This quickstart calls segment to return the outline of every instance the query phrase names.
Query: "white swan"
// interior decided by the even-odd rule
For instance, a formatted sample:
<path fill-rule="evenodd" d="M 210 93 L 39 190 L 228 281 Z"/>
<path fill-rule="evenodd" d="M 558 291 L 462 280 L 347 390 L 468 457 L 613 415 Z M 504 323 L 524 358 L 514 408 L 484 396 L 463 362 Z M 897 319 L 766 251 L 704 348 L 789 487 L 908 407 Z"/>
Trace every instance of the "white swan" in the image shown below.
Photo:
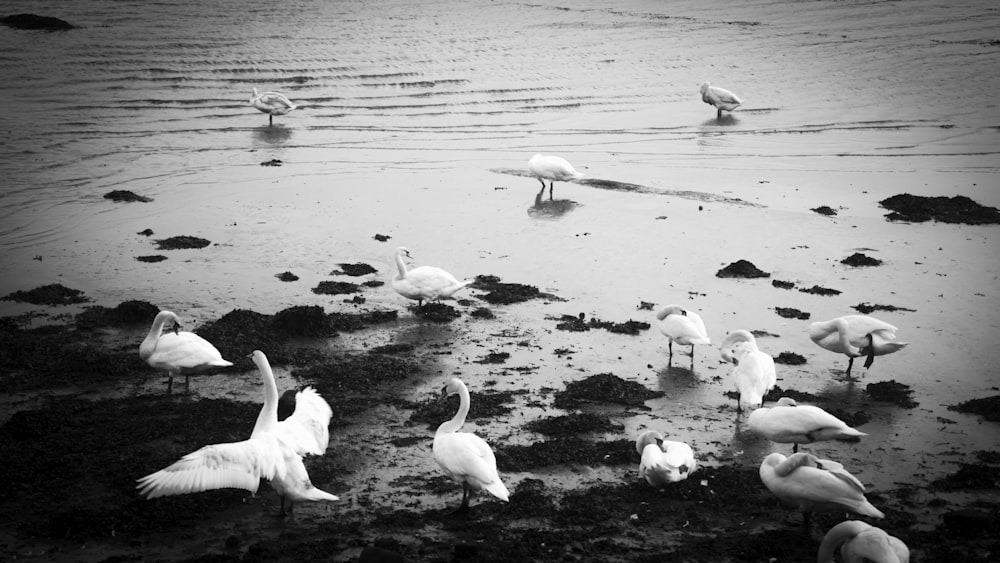
<path fill-rule="evenodd" d="M 274 489 L 281 495 L 281 509 L 283 516 L 285 500 L 289 501 L 289 512 L 294 503 L 303 501 L 340 500 L 336 496 L 312 486 L 301 458 L 307 454 L 321 455 L 325 452 L 329 439 L 328 426 L 333 410 L 311 386 L 297 393 L 294 413 L 280 423 L 277 418 L 278 395 L 273 373 L 265 355 L 259 350 L 253 352 L 252 357 L 260 372 L 263 384 L 264 402 L 249 439 L 239 442 L 208 445 L 186 455 L 172 465 L 137 480 L 140 493 L 150 499 L 163 496 L 191 493 L 223 488 L 239 488 L 255 493 L 262 478 L 270 480 Z"/>
<path fill-rule="evenodd" d="M 717 107 L 717 116 L 721 118 L 723 110 L 732 111 L 742 104 L 742 100 L 732 92 L 723 88 L 711 86 L 707 81 L 700 85 L 700 92 L 704 103 Z"/>
<path fill-rule="evenodd" d="M 881 529 L 858 520 L 847 520 L 831 528 L 824 537 L 818 550 L 817 563 L 834 563 L 834 554 L 838 547 L 844 563 L 861 563 L 865 562 L 884 563 L 909 563 L 910 553 L 905 543 Z"/>
<path fill-rule="evenodd" d="M 784 503 L 795 507 L 803 513 L 805 528 L 809 527 L 810 514 L 815 511 L 827 511 L 844 510 L 876 518 L 884 518 L 884 514 L 871 504 L 864 496 L 864 487 L 860 481 L 844 469 L 842 465 L 830 460 L 821 460 L 811 454 L 800 452 L 787 457 L 779 453 L 771 453 L 762 461 L 759 471 L 761 480 L 770 491 Z"/>
<path fill-rule="evenodd" d="M 421 266 L 408 271 L 404 257 L 411 258 L 410 251 L 405 247 L 398 247 L 395 257 L 398 272 L 391 281 L 392 288 L 402 296 L 418 301 L 418 308 L 421 308 L 424 300 L 430 301 L 448 299 L 452 298 L 453 294 L 462 289 L 475 280 L 466 280 L 460 281 L 448 272 L 440 268 L 431 266 Z"/>
<path fill-rule="evenodd" d="M 201 373 L 215 367 L 231 367 L 233 363 L 223 359 L 220 352 L 208 341 L 193 333 L 179 330 L 180 326 L 178 316 L 170 311 L 162 311 L 157 314 L 149 331 L 139 348 L 139 357 L 156 370 L 166 371 L 168 375 L 168 393 L 172 392 L 172 381 L 174 376 L 183 374 L 185 378 L 185 388 L 189 389 L 189 377 L 193 374 Z M 163 334 L 163 328 L 169 321 L 174 329 Z"/>
<path fill-rule="evenodd" d="M 860 356 L 867 356 L 865 367 L 870 368 L 875 356 L 893 353 L 907 346 L 909 342 L 895 342 L 897 327 L 868 315 L 846 315 L 832 320 L 812 323 L 808 329 L 809 338 L 821 347 L 832 352 L 844 354 L 850 357 L 846 376 L 850 376 L 854 358 Z"/>
<path fill-rule="evenodd" d="M 273 124 L 273 116 L 278 115 L 284 115 L 297 108 L 298 106 L 281 93 L 268 91 L 258 94 L 257 88 L 253 88 L 251 97 L 248 102 L 258 110 L 269 115 L 269 126 Z"/>
<path fill-rule="evenodd" d="M 549 187 L 550 200 L 552 197 L 554 181 L 571 181 L 583 178 L 584 174 L 576 171 L 570 163 L 561 157 L 537 154 L 529 159 L 529 171 L 542 183 L 542 188 L 539 194 L 545 191 L 545 179 L 550 180 Z"/>
<path fill-rule="evenodd" d="M 675 305 L 669 305 L 656 313 L 660 330 L 669 340 L 669 361 L 672 361 L 672 345 L 674 341 L 684 345 L 691 345 L 691 360 L 693 366 L 694 360 L 694 344 L 711 344 L 707 334 L 704 323 L 700 316 L 693 311 L 687 310 Z"/>
<path fill-rule="evenodd" d="M 736 364 L 731 373 L 731 377 L 738 391 L 738 410 L 760 408 L 765 394 L 776 385 L 776 370 L 772 356 L 758 349 L 755 338 L 748 330 L 738 329 L 729 333 L 724 340 L 720 348 L 723 359 Z"/>
<path fill-rule="evenodd" d="M 854 429 L 835 416 L 818 407 L 809 405 L 798 405 L 796 401 L 787 397 L 781 397 L 774 406 L 757 408 L 751 413 L 748 421 L 750 430 L 756 434 L 774 442 L 795 444 L 792 451 L 797 452 L 798 445 L 827 440 L 854 441 L 867 434 Z"/>
<path fill-rule="evenodd" d="M 460 398 L 460 405 L 456 414 L 452 419 L 441 424 L 436 431 L 433 443 L 433 456 L 445 474 L 463 487 L 462 505 L 454 512 L 466 512 L 469 507 L 470 490 L 485 490 L 506 503 L 509 499 L 509 492 L 499 476 L 494 453 L 488 443 L 473 433 L 457 432 L 464 423 L 470 407 L 470 397 L 466 385 L 459 379 L 451 378 L 442 390 L 441 399 L 457 393 Z"/>
<path fill-rule="evenodd" d="M 687 443 L 665 440 L 661 433 L 652 430 L 648 430 L 641 433 L 636 440 L 635 448 L 641 457 L 639 472 L 652 487 L 661 488 L 667 484 L 683 480 L 696 470 L 697 464 L 693 451 Z"/>

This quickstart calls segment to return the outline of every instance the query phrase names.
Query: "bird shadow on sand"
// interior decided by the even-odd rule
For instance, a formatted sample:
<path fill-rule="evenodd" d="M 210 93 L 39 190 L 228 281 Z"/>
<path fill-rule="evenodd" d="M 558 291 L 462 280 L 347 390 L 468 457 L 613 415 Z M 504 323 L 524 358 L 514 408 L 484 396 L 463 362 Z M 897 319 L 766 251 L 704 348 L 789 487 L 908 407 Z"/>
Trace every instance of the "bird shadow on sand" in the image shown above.
<path fill-rule="evenodd" d="M 542 192 L 536 194 L 533 204 L 527 210 L 527 214 L 532 217 L 538 219 L 557 219 L 570 212 L 580 205 L 576 202 L 568 199 L 562 199 L 544 198 Z"/>
<path fill-rule="evenodd" d="M 268 144 L 281 144 L 286 142 L 291 139 L 293 133 L 293 129 L 280 125 L 274 125 L 272 126 L 264 125 L 254 129 L 253 134 L 254 140 L 260 142 Z"/>
<path fill-rule="evenodd" d="M 739 124 L 740 120 L 736 116 L 727 113 L 720 117 L 715 117 L 705 121 L 701 124 L 703 127 L 720 126 L 735 126 Z"/>

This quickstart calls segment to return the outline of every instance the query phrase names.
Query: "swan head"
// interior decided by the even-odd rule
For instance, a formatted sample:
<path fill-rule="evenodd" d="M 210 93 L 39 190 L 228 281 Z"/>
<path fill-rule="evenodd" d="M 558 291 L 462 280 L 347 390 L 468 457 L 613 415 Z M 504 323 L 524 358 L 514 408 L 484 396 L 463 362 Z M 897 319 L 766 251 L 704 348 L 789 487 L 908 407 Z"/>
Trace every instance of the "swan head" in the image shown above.
<path fill-rule="evenodd" d="M 638 454 L 641 455 L 646 446 L 653 444 L 661 447 L 664 440 L 663 434 L 659 432 L 651 430 L 648 430 L 641 433 L 636 440 L 635 447 Z"/>
<path fill-rule="evenodd" d="M 460 393 L 465 386 L 463 382 L 457 378 L 451 378 L 443 387 L 439 396 L 439 400 L 443 400 L 452 395 Z"/>
<path fill-rule="evenodd" d="M 709 88 L 710 84 L 708 81 L 704 81 L 699 87 L 701 94 L 704 94 L 707 90 Z"/>
<path fill-rule="evenodd" d="M 665 307 L 658 312 L 657 312 L 656 316 L 658 320 L 662 320 L 671 314 L 675 314 L 683 316 L 687 316 L 687 312 L 682 308 L 676 305 L 671 304 Z"/>
<path fill-rule="evenodd" d="M 408 258 L 412 258 L 412 257 L 408 248 L 403 246 L 401 246 L 397 248 L 397 254 L 400 256 L 404 256 Z"/>
<path fill-rule="evenodd" d="M 249 100 L 250 103 L 252 103 L 254 99 L 258 97 L 258 91 L 256 87 L 252 87 L 252 94 Z"/>
<path fill-rule="evenodd" d="M 259 350 L 255 350 L 248 356 L 252 360 L 257 367 L 264 370 L 264 366 L 269 366 L 268 360 L 263 352 Z"/>

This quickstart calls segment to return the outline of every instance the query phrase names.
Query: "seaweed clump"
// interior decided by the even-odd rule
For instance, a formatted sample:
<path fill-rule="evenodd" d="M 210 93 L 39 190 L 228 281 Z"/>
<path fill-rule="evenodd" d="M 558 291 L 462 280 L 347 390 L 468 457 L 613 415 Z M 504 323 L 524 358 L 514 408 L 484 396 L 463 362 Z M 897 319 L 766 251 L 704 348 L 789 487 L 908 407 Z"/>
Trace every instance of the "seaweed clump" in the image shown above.
<path fill-rule="evenodd" d="M 533 443 L 527 446 L 498 446 L 495 453 L 498 466 L 503 467 L 505 471 L 526 471 L 537 468 L 568 464 L 598 465 L 626 465 L 631 463 L 634 455 L 634 442 L 624 439 L 602 442 L 593 442 L 574 437 L 557 438 L 557 439 Z"/>
<path fill-rule="evenodd" d="M 36 305 L 65 305 L 89 302 L 89 298 L 85 297 L 83 291 L 65 287 L 60 284 L 50 284 L 26 291 L 19 290 L 11 293 L 2 298 L 2 300 L 28 303 Z"/>
<path fill-rule="evenodd" d="M 210 245 L 212 241 L 198 237 L 183 235 L 156 240 L 157 248 L 159 250 L 194 249 L 204 248 Z"/>
<path fill-rule="evenodd" d="M 296 275 L 289 271 L 284 272 L 279 274 L 275 274 L 275 277 L 284 282 L 291 282 L 299 280 L 299 276 Z"/>
<path fill-rule="evenodd" d="M 610 373 L 606 373 L 591 376 L 583 380 L 570 382 L 566 386 L 565 391 L 555 393 L 554 407 L 565 409 L 575 409 L 585 402 L 612 403 L 630 406 L 644 407 L 645 401 L 664 396 L 662 391 L 651 390 L 636 382 L 627 381 Z"/>
<path fill-rule="evenodd" d="M 167 260 L 167 257 L 162 255 L 145 255 L 143 256 L 137 256 L 136 259 L 138 261 L 148 263 L 155 263 Z"/>
<path fill-rule="evenodd" d="M 844 264 L 853 267 L 859 267 L 878 266 L 882 264 L 882 260 L 870 257 L 862 253 L 855 253 L 850 256 L 840 261 Z"/>
<path fill-rule="evenodd" d="M 607 417 L 585 412 L 573 413 L 540 419 L 529 422 L 525 425 L 526 429 L 548 436 L 572 436 L 592 432 L 621 432 L 625 427 L 620 424 L 612 423 Z"/>
<path fill-rule="evenodd" d="M 349 263 L 341 263 L 337 265 L 342 269 L 340 270 L 331 271 L 330 275 L 337 275 L 342 274 L 354 277 L 357 277 L 378 272 L 375 268 L 367 264 L 363 263 L 347 264 Z"/>
<path fill-rule="evenodd" d="M 802 365 L 806 363 L 806 359 L 803 356 L 793 352 L 784 351 L 774 358 L 774 363 L 785 365 Z"/>
<path fill-rule="evenodd" d="M 874 311 L 880 311 L 895 312 L 900 311 L 915 312 L 915 310 L 907 308 L 889 305 L 871 304 L 865 302 L 852 307 L 854 309 L 864 314 L 868 314 Z"/>
<path fill-rule="evenodd" d="M 579 332 L 588 331 L 591 329 L 604 329 L 617 334 L 622 334 L 637 335 L 642 330 L 648 330 L 651 324 L 641 321 L 630 320 L 623 322 L 617 323 L 609 321 L 604 321 L 592 317 L 588 321 L 584 321 L 585 315 L 581 313 L 577 316 L 567 315 L 563 315 L 556 320 L 561 321 L 555 326 L 559 330 Z"/>
<path fill-rule="evenodd" d="M 816 208 L 811 208 L 810 210 L 818 214 L 829 216 L 837 216 L 837 211 L 828 206 L 824 205 Z"/>
<path fill-rule="evenodd" d="M 139 195 L 127 190 L 114 190 L 103 195 L 105 199 L 109 199 L 116 202 L 149 202 L 153 201 L 152 198 Z"/>
<path fill-rule="evenodd" d="M 431 302 L 418 307 L 415 314 L 420 317 L 437 322 L 449 322 L 455 318 L 459 318 L 461 314 L 458 310 L 451 306 L 443 303 L 435 302 Z"/>
<path fill-rule="evenodd" d="M 1000 422 L 1000 394 L 994 396 L 969 400 L 956 405 L 950 406 L 947 409 L 959 412 L 975 414 L 984 417 L 987 421 Z"/>
<path fill-rule="evenodd" d="M 832 296 L 841 294 L 842 292 L 838 290 L 827 288 L 815 285 L 810 288 L 800 288 L 799 291 L 805 293 L 817 295 L 828 296 Z"/>
<path fill-rule="evenodd" d="M 554 295 L 540 292 L 537 287 L 524 284 L 501 282 L 499 277 L 490 275 L 477 275 L 470 287 L 489 292 L 480 298 L 492 304 L 508 304 L 517 303 L 539 298 L 555 299 Z"/>
<path fill-rule="evenodd" d="M 934 220 L 945 223 L 980 224 L 1000 224 L 1000 210 L 994 207 L 984 206 L 965 196 L 946 197 L 942 196 L 933 197 L 917 196 L 909 194 L 898 194 L 880 202 L 881 206 L 892 211 L 885 216 L 890 221 L 924 222 L 930 220 Z"/>
<path fill-rule="evenodd" d="M 329 295 L 333 295 L 359 293 L 361 291 L 359 285 L 349 282 L 321 281 L 317 286 L 311 290 L 314 294 Z"/>
<path fill-rule="evenodd" d="M 146 301 L 130 300 L 121 303 L 114 308 L 99 306 L 89 307 L 76 316 L 76 325 L 80 328 L 114 327 L 150 323 L 159 312 L 159 308 Z"/>
<path fill-rule="evenodd" d="M 801 311 L 795 308 L 775 307 L 775 312 L 780 316 L 784 318 L 803 320 L 807 320 L 811 317 L 810 313 Z"/>
<path fill-rule="evenodd" d="M 892 403 L 907 409 L 916 407 L 919 403 L 912 400 L 912 390 L 908 385 L 896 382 L 894 379 L 889 381 L 869 383 L 866 388 L 866 394 L 875 401 Z"/>
<path fill-rule="evenodd" d="M 716 274 L 716 277 L 723 278 L 766 278 L 771 276 L 771 274 L 763 271 L 758 268 L 752 263 L 744 259 L 740 259 L 719 270 Z"/>

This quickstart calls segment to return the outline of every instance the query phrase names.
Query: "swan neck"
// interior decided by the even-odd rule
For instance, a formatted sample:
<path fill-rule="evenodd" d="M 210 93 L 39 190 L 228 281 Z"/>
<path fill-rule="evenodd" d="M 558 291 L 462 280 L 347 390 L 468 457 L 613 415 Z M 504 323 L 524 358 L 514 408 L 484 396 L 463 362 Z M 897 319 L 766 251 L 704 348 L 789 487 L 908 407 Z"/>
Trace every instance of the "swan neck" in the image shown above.
<path fill-rule="evenodd" d="M 407 267 L 403 259 L 403 255 L 402 251 L 398 251 L 396 255 L 396 263 L 398 270 L 398 278 L 404 278 L 407 274 Z"/>
<path fill-rule="evenodd" d="M 148 358 L 155 350 L 158 340 L 162 333 L 162 329 L 168 317 L 169 316 L 160 312 L 155 318 L 153 323 L 147 335 L 140 346 L 140 355 L 142 359 Z"/>
<path fill-rule="evenodd" d="M 464 423 L 470 408 L 470 396 L 466 387 L 463 384 L 459 389 L 458 393 L 460 397 L 460 403 L 458 411 L 452 419 L 440 425 L 437 432 L 440 433 L 452 433 L 457 431 Z"/>
<path fill-rule="evenodd" d="M 264 401 L 253 430 L 251 437 L 252 439 L 262 433 L 272 430 L 277 424 L 277 416 L 278 396 L 276 384 L 273 373 L 269 365 L 265 361 L 260 365 L 258 365 L 262 378 Z"/>

